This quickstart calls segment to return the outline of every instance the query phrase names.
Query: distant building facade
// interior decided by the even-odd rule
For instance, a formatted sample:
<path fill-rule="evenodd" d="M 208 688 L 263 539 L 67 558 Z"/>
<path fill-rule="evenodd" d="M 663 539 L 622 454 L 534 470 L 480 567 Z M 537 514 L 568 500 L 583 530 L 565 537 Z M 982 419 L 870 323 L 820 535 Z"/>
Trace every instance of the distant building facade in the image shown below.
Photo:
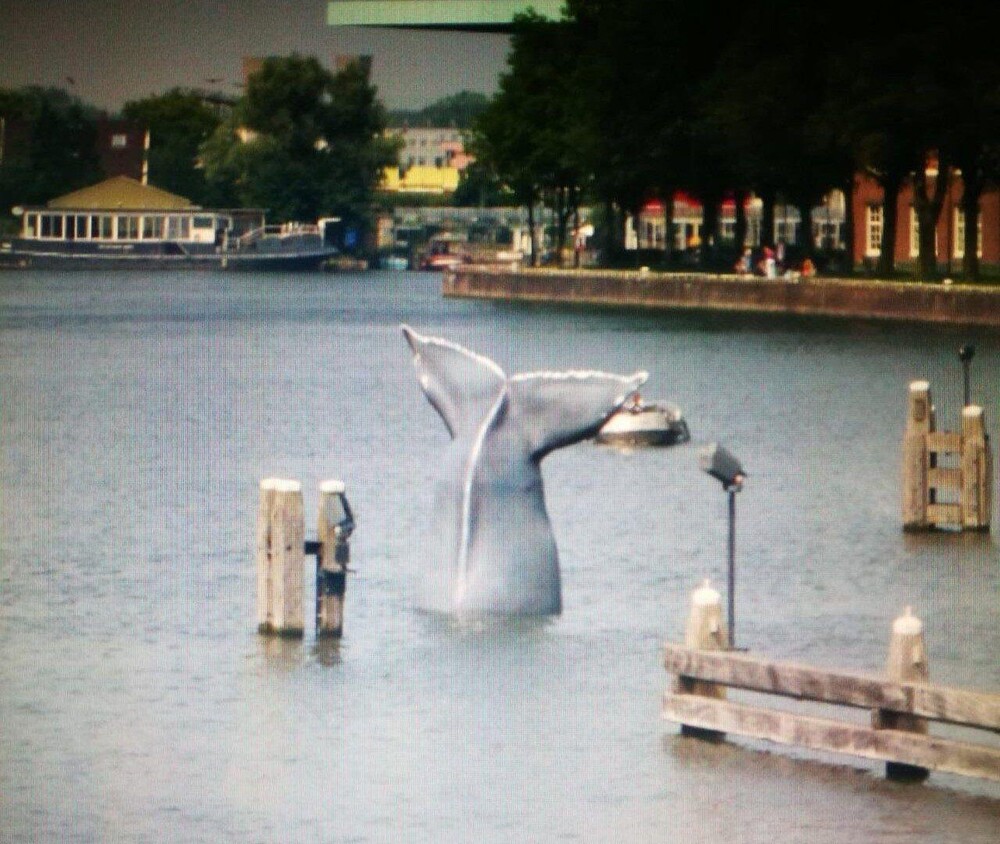
<path fill-rule="evenodd" d="M 101 168 L 106 178 L 124 176 L 144 184 L 148 183 L 148 155 L 150 143 L 150 133 L 144 125 L 128 120 L 103 118 L 98 121 L 96 145 Z"/>
<path fill-rule="evenodd" d="M 438 194 L 453 192 L 458 186 L 462 170 L 472 162 L 473 158 L 465 152 L 461 131 L 455 128 L 439 127 L 425 127 L 413 128 L 406 127 L 387 130 L 387 134 L 400 138 L 402 142 L 398 167 L 388 167 L 383 172 L 382 189 L 389 192 L 432 193 Z"/>
<path fill-rule="evenodd" d="M 852 199 L 854 224 L 854 263 L 859 266 L 874 265 L 881 252 L 886 220 L 884 191 L 873 177 L 861 174 L 856 177 Z M 950 271 L 960 269 L 964 256 L 966 220 L 960 205 L 963 187 L 960 171 L 953 170 L 946 175 L 949 180 L 935 235 L 937 263 L 940 269 Z M 915 264 L 919 257 L 919 222 L 915 208 L 913 179 L 907 179 L 895 200 L 897 211 L 894 258 L 897 267 Z M 977 223 L 977 253 L 982 264 L 1000 265 L 1000 191 L 994 188 L 982 194 L 979 204 L 979 219 Z M 940 176 L 936 163 L 932 161 L 928 166 L 927 176 L 931 184 Z"/>

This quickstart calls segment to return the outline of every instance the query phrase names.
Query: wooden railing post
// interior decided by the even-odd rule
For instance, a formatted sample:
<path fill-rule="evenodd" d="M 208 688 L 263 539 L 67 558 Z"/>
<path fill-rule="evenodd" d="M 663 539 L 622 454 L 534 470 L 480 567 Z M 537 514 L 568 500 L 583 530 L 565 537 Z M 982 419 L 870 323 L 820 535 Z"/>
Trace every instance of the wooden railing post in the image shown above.
<path fill-rule="evenodd" d="M 969 405 L 962 410 L 962 441 L 961 464 L 962 485 L 961 494 L 962 526 L 966 529 L 989 531 L 992 507 L 993 477 L 992 457 L 986 435 L 983 407 Z"/>
<path fill-rule="evenodd" d="M 929 676 L 922 621 L 913 615 L 910 607 L 906 607 L 905 613 L 893 622 L 889 648 L 887 668 L 888 679 L 899 682 L 927 682 Z M 880 709 L 873 713 L 873 726 L 877 729 L 888 729 L 925 735 L 928 731 L 928 723 L 925 719 L 911 715 Z M 929 772 L 927 768 L 891 761 L 886 763 L 886 777 L 898 781 L 921 782 L 927 778 Z"/>
<path fill-rule="evenodd" d="M 300 482 L 269 477 L 260 483 L 260 496 L 257 521 L 257 539 L 256 558 L 258 595 L 257 599 L 258 629 L 260 633 L 300 638 L 304 634 L 303 611 L 304 526 L 303 502 Z"/>
<path fill-rule="evenodd" d="M 910 382 L 908 412 L 903 444 L 903 498 L 902 505 L 904 530 L 922 530 L 928 528 L 928 468 L 927 435 L 934 430 L 934 424 L 929 382 L 923 380 Z"/>
<path fill-rule="evenodd" d="M 685 647 L 701 650 L 728 650 L 728 633 L 722 618 L 721 595 L 707 579 L 692 594 L 690 611 L 685 632 Z M 692 695 L 714 699 L 726 699 L 725 686 L 680 675 L 676 680 L 674 691 L 679 694 Z M 726 733 L 682 724 L 681 729 L 682 735 L 713 741 L 722 741 Z"/>

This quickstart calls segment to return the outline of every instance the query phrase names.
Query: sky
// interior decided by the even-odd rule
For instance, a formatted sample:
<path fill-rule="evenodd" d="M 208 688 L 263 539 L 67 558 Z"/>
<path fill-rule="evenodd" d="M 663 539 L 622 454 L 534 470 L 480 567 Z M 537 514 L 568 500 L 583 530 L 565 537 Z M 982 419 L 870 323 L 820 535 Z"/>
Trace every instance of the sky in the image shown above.
<path fill-rule="evenodd" d="M 0 0 L 0 88 L 35 84 L 64 88 L 89 103 L 114 112 L 126 101 L 161 93 L 176 86 L 201 88 L 239 95 L 242 56 L 285 55 L 295 52 L 314 56 L 330 67 L 335 55 L 371 54 L 373 81 L 388 108 L 415 108 L 464 89 L 493 93 L 507 53 L 508 39 L 500 35 L 331 27 L 326 24 L 326 0 L 35 0 Z"/>

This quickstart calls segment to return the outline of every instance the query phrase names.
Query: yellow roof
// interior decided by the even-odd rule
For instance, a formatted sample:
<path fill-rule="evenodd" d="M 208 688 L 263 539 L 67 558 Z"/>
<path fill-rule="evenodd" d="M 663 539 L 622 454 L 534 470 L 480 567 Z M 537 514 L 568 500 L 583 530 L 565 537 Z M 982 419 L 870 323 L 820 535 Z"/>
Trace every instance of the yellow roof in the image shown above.
<path fill-rule="evenodd" d="M 163 210 L 194 209 L 198 207 L 185 198 L 123 176 L 117 176 L 99 183 L 56 198 L 48 202 L 47 207 L 55 209 L 116 210 Z"/>

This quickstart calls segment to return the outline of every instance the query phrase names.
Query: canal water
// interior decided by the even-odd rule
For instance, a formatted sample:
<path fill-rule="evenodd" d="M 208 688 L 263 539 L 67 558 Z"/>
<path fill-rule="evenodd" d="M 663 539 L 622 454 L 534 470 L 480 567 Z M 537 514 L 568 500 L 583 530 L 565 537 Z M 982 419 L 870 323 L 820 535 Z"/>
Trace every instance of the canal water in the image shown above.
<path fill-rule="evenodd" d="M 877 764 L 739 741 L 713 747 L 682 738 L 658 713 L 668 678 L 660 665 L 660 644 L 682 637 L 690 592 L 706 577 L 725 583 L 726 500 L 720 486 L 697 469 L 698 446 L 718 439 L 741 458 L 750 476 L 738 500 L 736 643 L 769 656 L 864 672 L 882 672 L 891 621 L 909 604 L 925 623 L 931 675 L 939 683 L 1000 690 L 1000 547 L 994 534 L 903 535 L 900 525 L 900 449 L 909 380 L 930 379 L 941 429 L 957 426 L 962 392 L 958 346 L 974 341 L 973 388 L 996 442 L 1000 400 L 1000 337 L 945 328 L 691 315 L 662 316 L 444 301 L 434 275 L 51 274 L 24 272 L 0 276 L 0 842 L 512 842 L 994 842 L 1000 838 L 1000 788 L 942 774 L 915 788 L 886 783 Z M 694 442 L 673 448 L 624 452 L 585 443 L 555 453 L 542 464 L 548 504 L 561 554 L 565 610 L 551 621 L 458 626 L 414 608 L 435 467 L 447 433 L 420 391 L 398 326 L 403 321 L 486 353 L 507 369 L 649 369 L 648 397 L 673 400 L 685 410 Z M 255 634 L 254 524 L 259 479 L 275 475 L 302 481 L 311 537 L 319 480 L 343 478 L 357 517 L 342 644 L 276 641 Z"/>

